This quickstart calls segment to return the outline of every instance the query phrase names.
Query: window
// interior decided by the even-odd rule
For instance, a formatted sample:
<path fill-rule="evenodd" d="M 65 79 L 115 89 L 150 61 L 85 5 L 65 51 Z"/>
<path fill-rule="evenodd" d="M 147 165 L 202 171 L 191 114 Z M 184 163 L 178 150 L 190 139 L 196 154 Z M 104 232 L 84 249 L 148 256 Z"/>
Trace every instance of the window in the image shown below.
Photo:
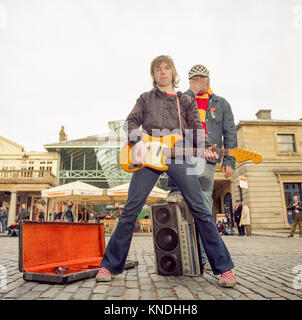
<path fill-rule="evenodd" d="M 296 148 L 295 143 L 294 134 L 277 134 L 278 144 L 278 151 L 281 152 L 296 152 Z"/>

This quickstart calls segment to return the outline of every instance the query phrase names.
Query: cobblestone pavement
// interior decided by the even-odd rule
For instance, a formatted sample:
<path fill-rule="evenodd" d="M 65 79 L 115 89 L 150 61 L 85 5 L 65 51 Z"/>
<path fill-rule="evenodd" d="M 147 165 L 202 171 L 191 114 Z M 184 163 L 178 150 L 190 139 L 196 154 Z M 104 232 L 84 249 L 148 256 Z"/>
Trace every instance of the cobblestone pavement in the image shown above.
<path fill-rule="evenodd" d="M 302 238 L 283 238 L 263 236 L 240 237 L 236 236 L 224 236 L 223 238 L 232 256 L 235 266 L 235 273 L 239 283 L 233 288 L 220 288 L 217 283 L 218 276 L 214 276 L 211 272 L 206 271 L 203 276 L 197 277 L 172 276 L 166 277 L 156 275 L 154 261 L 153 241 L 151 236 L 134 236 L 128 258 L 136 260 L 140 263 L 135 269 L 130 269 L 115 277 L 111 283 L 97 283 L 94 278 L 76 282 L 66 285 L 58 285 L 42 284 L 35 282 L 27 282 L 23 280 L 22 275 L 18 270 L 18 238 L 0 237 L 0 264 L 7 269 L 6 288 L 0 290 L 0 299 L 19 300 L 134 300 L 279 300 L 302 300 L 302 270 L 299 274 L 293 272 L 293 268 L 300 265 L 302 269 Z M 0 276 L 0 286 L 4 283 Z M 295 277 L 297 281 L 295 287 L 293 284 Z"/>

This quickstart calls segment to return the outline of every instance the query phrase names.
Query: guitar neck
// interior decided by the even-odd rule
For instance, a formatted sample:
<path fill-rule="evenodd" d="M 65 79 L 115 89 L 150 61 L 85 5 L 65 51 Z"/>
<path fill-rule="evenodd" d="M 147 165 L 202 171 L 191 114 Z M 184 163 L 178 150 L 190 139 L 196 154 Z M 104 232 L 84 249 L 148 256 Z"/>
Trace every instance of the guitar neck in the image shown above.
<path fill-rule="evenodd" d="M 185 155 L 192 156 L 203 156 L 204 154 L 205 149 L 199 148 L 184 148 L 186 149 L 180 148 L 170 148 L 172 149 L 166 148 L 163 153 L 164 155 L 168 155 L 172 157 Z M 231 149 L 215 149 L 215 152 L 220 156 L 230 156 L 230 153 Z"/>

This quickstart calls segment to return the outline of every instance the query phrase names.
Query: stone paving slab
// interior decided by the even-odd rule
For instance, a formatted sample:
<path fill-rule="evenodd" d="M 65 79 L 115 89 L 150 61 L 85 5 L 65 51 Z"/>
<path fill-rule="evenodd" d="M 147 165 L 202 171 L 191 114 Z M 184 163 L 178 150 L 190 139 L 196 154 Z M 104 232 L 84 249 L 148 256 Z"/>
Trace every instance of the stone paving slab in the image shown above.
<path fill-rule="evenodd" d="M 0 237 L 0 265 L 6 269 L 6 287 L 3 287 L 3 274 L 0 274 L 0 300 L 191 300 L 302 300 L 302 274 L 293 273 L 293 268 L 302 264 L 302 239 L 297 237 L 291 238 L 257 234 L 250 237 L 222 236 L 230 252 L 235 265 L 234 271 L 236 275 L 238 283 L 234 288 L 221 288 L 218 284 L 219 277 L 209 271 L 205 271 L 203 276 L 197 277 L 175 276 L 162 276 L 156 275 L 152 235 L 146 235 L 134 236 L 129 253 L 128 259 L 139 261 L 139 265 L 134 269 L 125 270 L 122 274 L 116 276 L 111 283 L 98 283 L 93 279 L 84 280 L 65 285 L 42 284 L 35 282 L 27 282 L 23 280 L 22 275 L 18 270 L 18 238 Z M 295 278 L 299 288 L 295 287 L 293 283 Z M 106 241 L 110 240 L 106 236 Z"/>

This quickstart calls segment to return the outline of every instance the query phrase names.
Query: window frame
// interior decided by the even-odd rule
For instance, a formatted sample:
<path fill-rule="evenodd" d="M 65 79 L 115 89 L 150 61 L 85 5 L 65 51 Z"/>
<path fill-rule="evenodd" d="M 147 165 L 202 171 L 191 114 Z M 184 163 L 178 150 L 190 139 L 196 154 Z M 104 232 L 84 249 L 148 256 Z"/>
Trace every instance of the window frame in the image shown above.
<path fill-rule="evenodd" d="M 296 137 L 296 133 L 294 132 L 276 132 L 275 135 L 275 140 L 276 154 L 279 156 L 297 155 L 299 154 L 298 146 L 297 144 Z M 280 151 L 279 148 L 279 143 L 278 136 L 282 136 L 281 135 L 293 136 L 293 143 L 294 151 Z"/>

